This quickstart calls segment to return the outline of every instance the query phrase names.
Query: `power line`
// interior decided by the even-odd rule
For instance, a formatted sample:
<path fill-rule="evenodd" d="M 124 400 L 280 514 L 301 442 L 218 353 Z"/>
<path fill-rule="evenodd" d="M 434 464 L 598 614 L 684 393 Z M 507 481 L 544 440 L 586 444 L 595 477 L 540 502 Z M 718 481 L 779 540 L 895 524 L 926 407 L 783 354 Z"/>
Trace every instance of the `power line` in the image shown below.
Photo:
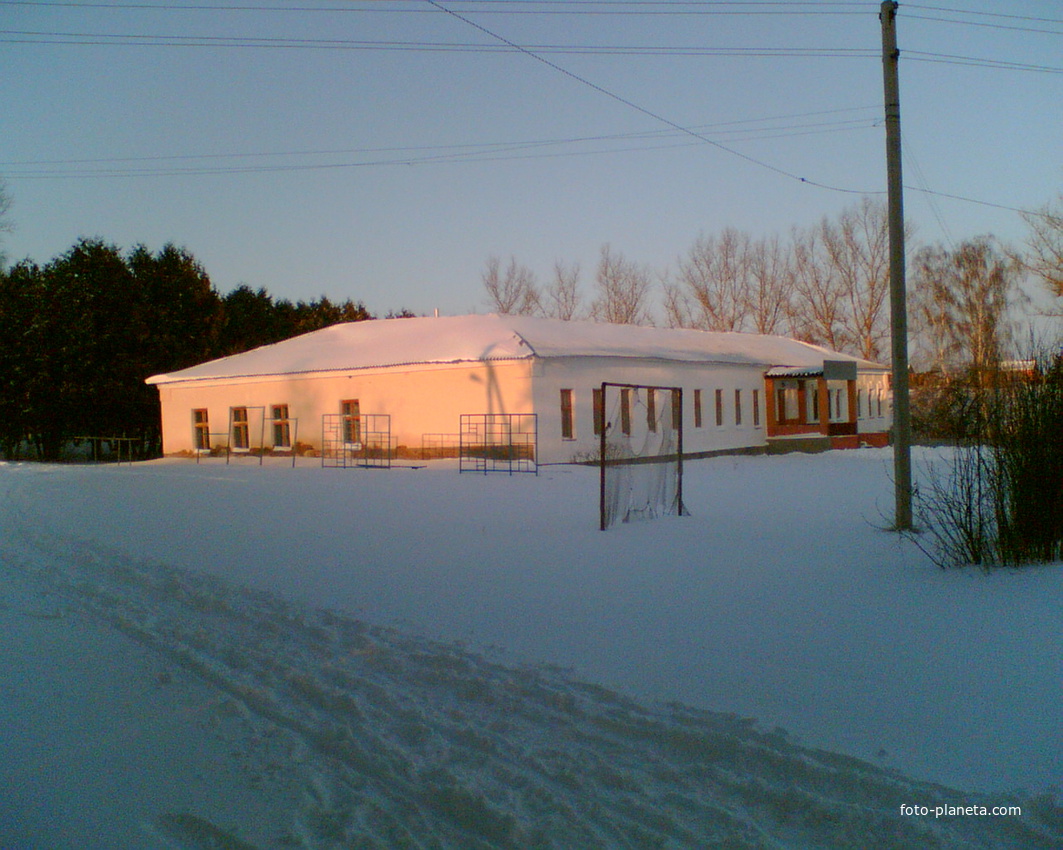
<path fill-rule="evenodd" d="M 626 16 L 634 15 L 649 16 L 683 15 L 688 16 L 729 15 L 850 15 L 867 13 L 867 6 L 861 3 L 785 2 L 608 2 L 587 2 L 531 0 L 460 0 L 456 12 L 474 11 L 478 14 L 509 15 Z M 344 6 L 278 6 L 198 4 L 113 3 L 43 2 L 39 0 L 0 0 L 0 5 L 52 8 L 171 11 L 276 12 L 419 14 L 433 14 L 432 10 L 408 6 L 396 9 L 394 0 L 380 0 L 376 3 L 366 2 L 354 7 L 355 0 Z"/>
<path fill-rule="evenodd" d="M 657 129 L 633 132 L 557 138 L 392 147 L 381 147 L 239 153 L 158 155 L 142 157 L 108 157 L 104 158 L 14 161 L 0 162 L 0 166 L 110 163 L 202 159 L 229 159 L 238 158 L 429 152 L 435 151 L 468 152 L 514 148 L 525 148 L 593 142 L 667 138 L 678 135 L 674 130 Z M 869 123 L 870 118 L 856 118 L 825 122 L 796 123 L 762 127 L 754 126 L 794 119 L 805 119 L 850 113 L 870 113 L 878 107 L 865 106 L 841 108 L 723 121 L 694 127 L 701 132 L 713 131 L 718 134 L 804 130 L 811 128 L 844 129 L 865 126 L 875 126 L 879 123 L 877 119 Z"/>
<path fill-rule="evenodd" d="M 906 14 L 905 20 L 919 20 L 965 26 L 969 26 L 999 30 L 1032 33 L 1043 35 L 1063 35 L 1063 31 L 1047 30 L 1041 28 L 991 23 L 978 21 L 960 20 L 922 15 Z M 1054 23 L 1063 24 L 1062 20 Z"/>
<path fill-rule="evenodd" d="M 973 16 L 1044 23 L 1063 24 L 1063 19 L 1041 17 L 994 12 L 984 12 L 967 9 L 961 9 L 905 3 L 903 8 L 905 12 L 910 9 L 948 13 L 968 17 Z"/>
<path fill-rule="evenodd" d="M 902 57 L 914 61 L 944 64 L 962 65 L 995 69 L 1044 73 L 1063 73 L 1063 67 L 1056 67 L 974 57 L 972 57 L 908 50 L 901 53 Z"/>
<path fill-rule="evenodd" d="M 511 53 L 514 49 L 506 45 L 477 43 L 254 37 L 151 35 L 147 34 L 0 30 L 0 35 L 11 37 L 0 40 L 10 43 L 35 43 L 124 46 L 237 47 L 371 50 L 422 52 L 496 53 Z M 809 57 L 838 57 L 865 58 L 877 55 L 875 50 L 855 48 L 700 47 L 696 46 L 530 44 L 524 46 L 526 50 L 549 54 L 643 56 L 698 56 Z"/>
<path fill-rule="evenodd" d="M 810 180 L 726 146 L 673 121 L 601 86 L 513 42 L 501 35 L 448 8 L 435 0 L 424 0 L 428 4 L 550 68 L 595 91 L 672 128 L 709 144 L 716 148 L 757 166 L 799 182 L 834 191 L 857 194 L 867 194 L 861 191 L 831 186 Z"/>
<path fill-rule="evenodd" d="M 227 154 L 210 154 L 69 160 L 20 161 L 1 163 L 8 178 L 15 179 L 91 178 L 96 177 L 152 177 L 238 174 L 249 173 L 347 169 L 401 165 L 456 164 L 582 156 L 595 156 L 633 152 L 645 152 L 704 144 L 698 141 L 672 142 L 679 134 L 671 131 L 648 131 L 640 133 L 620 134 L 569 139 L 404 148 L 372 148 L 348 151 L 315 151 Z M 871 129 L 875 124 L 865 120 L 817 123 L 786 127 L 744 128 L 720 131 L 735 134 L 750 134 L 735 141 L 783 138 L 826 133 Z M 318 163 L 287 163 L 238 166 L 182 166 L 181 163 L 196 161 L 324 156 L 356 153 L 365 154 L 397 154 L 391 157 L 357 161 Z M 642 144 L 586 150 L 542 152 L 546 149 L 580 143 L 642 141 Z M 47 168 L 43 166 L 100 165 L 111 163 L 177 163 L 165 166 L 125 168 L 73 169 Z"/>

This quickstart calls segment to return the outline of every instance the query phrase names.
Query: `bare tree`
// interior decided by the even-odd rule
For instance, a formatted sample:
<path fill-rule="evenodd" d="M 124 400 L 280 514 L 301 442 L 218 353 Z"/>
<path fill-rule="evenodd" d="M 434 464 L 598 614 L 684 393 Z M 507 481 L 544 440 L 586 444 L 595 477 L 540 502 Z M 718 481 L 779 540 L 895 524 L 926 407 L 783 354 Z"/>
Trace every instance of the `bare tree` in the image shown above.
<path fill-rule="evenodd" d="M 701 235 L 685 257 L 679 260 L 679 290 L 666 291 L 666 306 L 670 319 L 679 325 L 715 331 L 742 331 L 747 322 L 754 284 L 750 269 L 750 237 L 732 228 L 727 228 L 719 237 Z"/>
<path fill-rule="evenodd" d="M 823 243 L 821 226 L 802 231 L 795 228 L 792 235 L 793 312 L 792 331 L 800 339 L 839 350 L 847 346 L 844 331 L 845 290 Z"/>
<path fill-rule="evenodd" d="M 998 365 L 1011 338 L 1010 312 L 1020 298 L 1018 266 L 990 235 L 963 242 L 953 251 L 938 246 L 922 248 L 914 258 L 915 307 L 924 327 L 938 337 L 930 342 L 939 368 L 969 367 L 980 374 Z"/>
<path fill-rule="evenodd" d="M 1028 227 L 1027 245 L 1028 251 L 1021 259 L 1024 268 L 1038 276 L 1053 294 L 1063 297 L 1063 193 L 1061 193 L 1055 205 L 1047 204 L 1037 212 L 1021 214 Z"/>
<path fill-rule="evenodd" d="M 649 298 L 652 287 L 651 275 L 646 268 L 624 258 L 621 254 L 612 252 L 610 245 L 606 244 L 602 246 L 596 277 L 597 296 L 591 306 L 591 313 L 594 318 L 601 321 L 620 324 L 653 324 L 650 311 Z"/>
<path fill-rule="evenodd" d="M 763 334 L 780 334 L 789 333 L 793 310 L 791 290 L 792 282 L 791 259 L 776 237 L 762 239 L 750 244 L 748 255 L 749 274 L 752 282 L 749 299 L 749 314 L 756 332 Z"/>
<path fill-rule="evenodd" d="M 487 261 L 485 270 L 482 275 L 482 279 L 489 303 L 497 313 L 504 315 L 534 315 L 541 312 L 541 299 L 534 273 L 525 266 L 519 265 L 513 256 L 504 272 L 498 257 L 492 255 Z"/>
<path fill-rule="evenodd" d="M 860 356 L 874 361 L 881 357 L 889 337 L 888 311 L 884 307 L 889 290 L 889 256 L 888 217 L 886 205 L 865 197 L 859 204 L 842 211 L 836 223 L 824 219 L 819 226 L 822 245 L 832 267 L 845 302 L 845 309 L 839 318 L 844 326 L 844 338 Z"/>
<path fill-rule="evenodd" d="M 569 267 L 560 261 L 554 263 L 554 279 L 545 292 L 547 305 L 545 312 L 551 317 L 568 321 L 578 318 L 581 310 L 582 297 L 579 290 L 580 267 L 578 263 Z"/>
<path fill-rule="evenodd" d="M 695 328 L 696 324 L 692 316 L 691 300 L 684 290 L 680 285 L 671 283 L 666 280 L 663 287 L 663 304 L 666 323 L 671 328 Z"/>

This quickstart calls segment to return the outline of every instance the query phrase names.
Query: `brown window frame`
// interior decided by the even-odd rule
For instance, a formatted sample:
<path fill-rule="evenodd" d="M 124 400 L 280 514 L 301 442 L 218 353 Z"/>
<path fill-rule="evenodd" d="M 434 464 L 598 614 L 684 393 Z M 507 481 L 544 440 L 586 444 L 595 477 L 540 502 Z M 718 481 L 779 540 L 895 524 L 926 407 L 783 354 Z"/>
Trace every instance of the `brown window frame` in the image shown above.
<path fill-rule="evenodd" d="M 342 419 L 342 436 L 344 444 L 356 444 L 361 442 L 361 424 L 360 399 L 342 399 L 339 406 Z"/>
<path fill-rule="evenodd" d="M 273 404 L 271 408 L 271 420 L 273 439 L 273 446 L 277 448 L 291 448 L 291 436 L 289 404 Z"/>
<path fill-rule="evenodd" d="M 562 440 L 575 440 L 574 398 L 573 391 L 571 388 L 560 388 L 560 397 L 561 431 Z"/>
<path fill-rule="evenodd" d="M 605 418 L 603 390 L 600 388 L 593 388 L 592 393 L 593 421 L 593 433 L 600 436 L 604 427 Z"/>
<path fill-rule="evenodd" d="M 193 409 L 194 446 L 197 451 L 211 451 L 211 446 L 209 424 L 209 413 L 208 409 Z"/>
<path fill-rule="evenodd" d="M 244 406 L 230 408 L 231 424 L 231 431 L 232 449 L 241 451 L 250 450 L 248 407 Z"/>

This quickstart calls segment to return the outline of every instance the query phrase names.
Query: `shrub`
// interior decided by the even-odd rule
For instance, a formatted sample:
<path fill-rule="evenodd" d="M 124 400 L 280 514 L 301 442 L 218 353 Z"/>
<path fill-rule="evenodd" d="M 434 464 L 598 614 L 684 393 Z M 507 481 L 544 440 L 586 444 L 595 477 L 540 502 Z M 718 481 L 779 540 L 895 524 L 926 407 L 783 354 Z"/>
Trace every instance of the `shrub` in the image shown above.
<path fill-rule="evenodd" d="M 986 567 L 1048 562 L 1063 558 L 1063 367 L 1058 358 L 1027 372 L 999 372 L 952 395 L 948 408 L 953 419 L 948 428 L 956 437 L 956 447 L 945 472 L 929 469 L 924 487 L 915 493 L 917 522 L 928 538 L 912 537 L 940 567 L 975 565 Z"/>

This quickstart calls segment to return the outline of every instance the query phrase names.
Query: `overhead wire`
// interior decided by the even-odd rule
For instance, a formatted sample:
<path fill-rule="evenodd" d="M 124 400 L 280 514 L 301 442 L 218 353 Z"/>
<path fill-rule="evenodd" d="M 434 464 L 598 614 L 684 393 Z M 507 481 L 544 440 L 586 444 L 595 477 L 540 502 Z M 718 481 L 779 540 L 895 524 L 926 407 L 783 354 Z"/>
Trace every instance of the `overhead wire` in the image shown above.
<path fill-rule="evenodd" d="M 842 187 L 833 186 L 806 178 L 725 145 L 642 106 L 518 44 L 459 13 L 455 12 L 436 0 L 424 0 L 427 4 L 477 30 L 505 44 L 524 55 L 583 85 L 640 113 L 742 160 L 797 182 L 837 192 L 856 194 L 874 194 L 876 193 Z"/>
<path fill-rule="evenodd" d="M 478 14 L 507 15 L 621 16 L 714 15 L 832 15 L 866 14 L 866 5 L 855 2 L 824 3 L 820 2 L 607 2 L 592 2 L 582 3 L 577 0 L 559 0 L 555 3 L 532 0 L 481 0 L 459 0 L 456 11 L 464 12 L 467 5 Z M 172 11 L 340 12 L 400 14 L 431 14 L 432 10 L 419 8 L 419 0 L 410 0 L 402 7 L 394 0 L 350 0 L 341 6 L 284 6 L 197 4 L 172 4 L 129 2 L 43 2 L 39 0 L 0 0 L 0 5 L 67 8 Z"/>
<path fill-rule="evenodd" d="M 263 171 L 292 171 L 371 167 L 375 166 L 481 162 L 505 160 L 601 155 L 658 150 L 702 144 L 696 140 L 672 141 L 681 135 L 672 131 L 656 130 L 631 133 L 557 139 L 454 145 L 340 150 L 188 155 L 0 162 L 8 177 L 33 178 L 123 176 L 172 176 L 180 174 L 233 174 Z M 764 126 L 743 126 L 715 131 L 740 136 L 739 140 L 788 137 L 865 129 L 875 126 L 879 122 L 863 119 Z M 238 166 L 186 166 L 184 163 L 240 159 L 245 160 L 352 155 L 374 155 L 389 154 L 393 156 L 366 160 L 323 163 L 290 163 Z M 585 150 L 556 150 L 578 144 L 636 142 L 641 143 Z M 86 169 L 82 166 L 120 165 L 130 163 L 155 163 L 154 167 L 115 167 Z M 736 124 L 753 125 L 775 120 L 764 118 L 738 122 L 722 122 L 718 128 Z M 819 115 L 855 110 L 849 109 L 806 114 Z M 79 166 L 75 168 L 58 168 L 54 166 Z"/>
<path fill-rule="evenodd" d="M 865 58 L 879 55 L 876 50 L 853 48 L 725 48 L 641 45 L 611 45 L 517 44 L 463 15 L 465 9 L 474 9 L 477 14 L 556 14 L 581 15 L 664 14 L 747 14 L 752 15 L 867 14 L 867 3 L 775 2 L 768 0 L 731 0 L 727 2 L 680 0 L 618 0 L 608 3 L 580 0 L 458 0 L 445 6 L 434 0 L 410 0 L 399 8 L 395 1 L 349 0 L 341 5 L 267 6 L 253 4 L 106 2 L 41 2 L 37 0 L 0 0 L 0 6 L 17 6 L 164 11 L 344 12 L 445 13 L 495 40 L 497 44 L 191 36 L 164 36 L 16 31 L 0 31 L 0 42 L 141 46 L 170 46 L 281 49 L 383 50 L 445 52 L 519 52 L 691 138 L 793 180 L 833 191 L 858 194 L 880 194 L 830 185 L 801 176 L 734 149 L 694 129 L 680 125 L 546 59 L 544 55 L 839 57 Z M 1017 25 L 968 20 L 971 16 L 1029 23 L 1063 24 L 1060 19 L 905 3 L 906 17 L 936 22 L 1057 35 L 1061 33 Z M 1002 70 L 1063 74 L 1061 67 L 907 50 L 902 55 L 912 61 L 964 65 Z M 438 155 L 393 161 L 403 164 L 438 161 L 474 161 L 469 154 Z M 272 169 L 351 167 L 393 163 L 389 160 L 381 162 L 267 166 Z M 1015 208 L 911 186 L 916 191 L 1006 209 Z M 910 10 L 965 16 L 963 20 L 909 14 Z M 491 151 L 491 158 L 513 156 L 524 147 Z M 551 155 L 583 155 L 616 152 L 605 150 L 594 152 L 566 152 Z M 794 134 L 784 130 L 779 136 Z M 772 138 L 764 135 L 746 138 Z"/>

